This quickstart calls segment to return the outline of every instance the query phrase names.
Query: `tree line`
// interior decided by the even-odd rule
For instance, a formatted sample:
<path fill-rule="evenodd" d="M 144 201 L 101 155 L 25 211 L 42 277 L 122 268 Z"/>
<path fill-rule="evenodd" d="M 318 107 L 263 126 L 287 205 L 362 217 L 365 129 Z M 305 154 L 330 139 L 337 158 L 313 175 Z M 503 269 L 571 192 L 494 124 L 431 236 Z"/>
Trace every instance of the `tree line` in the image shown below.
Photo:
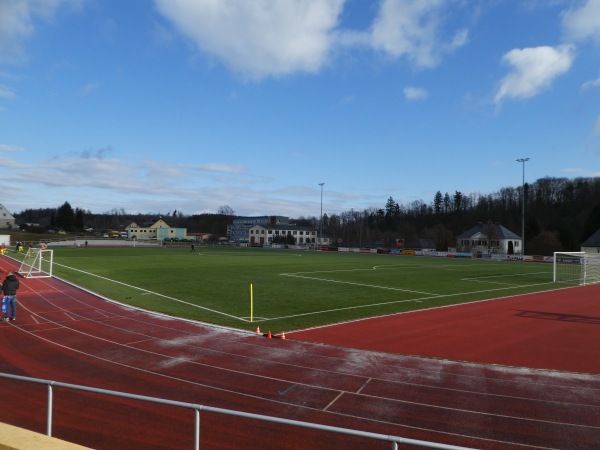
<path fill-rule="evenodd" d="M 322 225 L 316 216 L 292 218 L 292 223 L 313 227 L 322 231 L 335 245 L 393 247 L 397 239 L 404 239 L 406 247 L 418 247 L 424 240 L 441 252 L 456 245 L 456 237 L 481 222 L 486 223 L 499 223 L 521 236 L 523 200 L 525 205 L 525 238 L 527 254 L 548 255 L 555 251 L 579 251 L 582 242 L 600 228 L 600 177 L 574 179 L 546 177 L 524 186 L 503 188 L 490 194 L 456 192 L 452 193 L 437 191 L 429 202 L 419 200 L 401 205 L 390 196 L 381 208 L 371 208 L 360 211 L 352 210 L 338 214 L 324 214 Z M 73 208 L 67 201 L 57 208 L 29 209 L 14 215 L 18 223 L 37 223 L 42 228 L 57 228 L 72 232 L 87 229 L 121 229 L 133 222 L 145 227 L 161 217 L 172 227 L 187 228 L 189 232 L 205 232 L 217 237 L 226 237 L 227 227 L 236 215 L 229 206 L 221 206 L 216 214 L 186 215 L 178 211 L 132 215 L 117 209 L 101 214 L 95 214 L 81 208 Z"/>

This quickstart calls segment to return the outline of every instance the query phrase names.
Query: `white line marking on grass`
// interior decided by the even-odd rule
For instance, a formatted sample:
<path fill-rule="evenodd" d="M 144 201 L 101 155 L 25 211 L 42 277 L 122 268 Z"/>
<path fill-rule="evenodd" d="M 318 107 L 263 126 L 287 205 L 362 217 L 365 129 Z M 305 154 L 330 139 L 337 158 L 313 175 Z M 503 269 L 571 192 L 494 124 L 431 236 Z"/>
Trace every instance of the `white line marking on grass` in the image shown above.
<path fill-rule="evenodd" d="M 300 275 L 303 274 L 312 274 L 327 273 L 346 272 L 369 271 L 375 270 L 375 268 L 370 269 L 361 269 L 339 270 L 326 271 L 306 272 L 286 273 L 282 273 L 279 275 L 312 280 L 332 283 L 353 285 L 355 286 L 368 287 L 378 289 L 389 290 L 401 292 L 407 292 L 432 296 L 437 295 L 433 293 L 392 287 L 353 282 L 336 280 Z"/>
<path fill-rule="evenodd" d="M 239 252 L 222 252 L 224 253 L 218 251 L 214 252 L 202 252 L 203 256 L 211 256 L 226 257 L 233 256 L 256 257 L 302 257 L 302 254 L 292 254 L 294 253 L 286 254 L 280 254 L 270 253 L 272 254 L 264 253 L 249 253 L 245 251 Z M 200 252 L 197 254 L 202 254 Z"/>
<path fill-rule="evenodd" d="M 550 282 L 520 286 L 516 286 L 496 288 L 477 291 L 455 293 L 451 294 L 446 294 L 432 295 L 428 297 L 423 297 L 415 299 L 409 299 L 385 302 L 339 308 L 327 310 L 323 310 L 287 316 L 274 317 L 270 320 L 275 320 L 286 319 L 325 313 L 343 311 L 347 310 L 367 308 L 379 306 L 385 306 L 402 303 L 413 302 L 418 302 L 420 303 L 427 300 L 447 298 L 461 296 L 484 293 L 499 291 L 504 291 L 508 289 L 514 289 L 555 284 Z M 315 329 L 328 327 L 333 324 L 328 324 L 321 326 L 317 326 L 307 329 Z M 362 318 L 346 321 L 350 322 L 370 319 L 375 317 L 370 317 L 366 318 Z M 494 299 L 485 299 L 472 301 L 479 301 L 496 300 Z M 398 314 L 396 311 L 395 313 L 385 314 L 383 316 Z"/>
<path fill-rule="evenodd" d="M 61 264 L 55 262 L 55 264 L 67 269 L 70 269 L 90 276 L 95 277 L 140 291 L 142 292 L 142 295 L 154 295 L 183 304 L 227 317 L 245 322 L 249 322 L 249 321 L 239 317 L 215 310 L 199 305 L 179 299 L 155 292 L 139 287 L 131 285 L 126 283 L 88 272 Z"/>
<path fill-rule="evenodd" d="M 531 273 L 512 274 L 500 275 L 495 275 L 472 277 L 467 277 L 459 279 L 463 281 L 478 282 L 483 283 L 496 284 L 509 285 L 520 286 L 513 282 L 491 281 L 492 279 L 496 279 L 500 278 L 502 279 L 527 276 L 536 275 L 547 275 L 547 272 L 535 272 Z"/>
<path fill-rule="evenodd" d="M 272 320 L 287 319 L 325 313 L 343 311 L 356 309 L 369 308 L 377 306 L 385 306 L 393 304 L 412 302 L 419 301 L 414 299 L 405 299 L 407 300 L 402 300 L 386 302 L 361 305 L 326 310 L 322 310 L 304 313 L 286 316 L 274 317 L 270 319 Z M 438 298 L 436 297 L 430 297 L 433 298 Z"/>

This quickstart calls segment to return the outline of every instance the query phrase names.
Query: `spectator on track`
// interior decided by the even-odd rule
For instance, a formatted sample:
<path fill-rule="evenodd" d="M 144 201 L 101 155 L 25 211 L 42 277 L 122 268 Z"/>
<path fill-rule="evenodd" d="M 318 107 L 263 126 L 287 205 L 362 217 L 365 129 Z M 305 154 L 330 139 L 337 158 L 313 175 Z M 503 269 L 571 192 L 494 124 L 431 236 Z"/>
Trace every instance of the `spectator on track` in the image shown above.
<path fill-rule="evenodd" d="M 12 272 L 8 272 L 6 277 L 2 285 L 2 292 L 5 297 L 7 302 L 5 315 L 3 320 L 6 321 L 10 320 L 12 321 L 16 320 L 16 307 L 17 299 L 16 295 L 18 290 L 20 286 L 20 282 Z"/>

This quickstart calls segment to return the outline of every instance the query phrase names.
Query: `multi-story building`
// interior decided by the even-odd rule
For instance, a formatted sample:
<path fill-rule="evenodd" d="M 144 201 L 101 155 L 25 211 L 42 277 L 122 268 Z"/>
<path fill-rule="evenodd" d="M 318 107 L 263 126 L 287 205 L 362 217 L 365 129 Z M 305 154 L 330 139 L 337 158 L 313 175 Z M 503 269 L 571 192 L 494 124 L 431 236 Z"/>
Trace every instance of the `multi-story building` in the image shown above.
<path fill-rule="evenodd" d="M 294 245 L 314 245 L 317 241 L 317 230 L 312 228 L 287 224 L 285 225 L 256 225 L 250 228 L 249 233 L 249 241 L 251 245 L 266 245 L 278 241 L 281 243 L 292 243 L 292 239 Z"/>
<path fill-rule="evenodd" d="M 249 231 L 253 226 L 260 225 L 264 226 L 289 225 L 289 217 L 279 216 L 257 216 L 253 217 L 237 217 L 233 219 L 233 223 L 228 226 L 227 233 L 230 241 L 236 243 L 249 243 Z"/>

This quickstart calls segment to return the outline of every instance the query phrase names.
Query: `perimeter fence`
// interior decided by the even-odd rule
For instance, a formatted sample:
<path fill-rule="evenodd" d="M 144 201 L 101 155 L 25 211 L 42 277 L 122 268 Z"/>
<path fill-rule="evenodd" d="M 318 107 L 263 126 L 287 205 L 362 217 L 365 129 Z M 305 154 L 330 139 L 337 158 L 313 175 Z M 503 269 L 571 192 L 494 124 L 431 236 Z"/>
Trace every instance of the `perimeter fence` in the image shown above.
<path fill-rule="evenodd" d="M 73 384 L 10 374 L 0 373 L 0 378 L 47 385 L 47 408 L 46 431 L 47 436 L 52 437 L 53 407 L 54 388 L 59 387 L 79 391 L 89 392 L 103 395 L 183 408 L 193 411 L 195 419 L 193 431 L 194 435 L 194 450 L 200 450 L 200 415 L 201 411 L 262 421 L 346 435 L 381 441 L 390 442 L 392 450 L 397 450 L 399 444 L 407 445 L 424 448 L 429 448 L 445 450 L 475 450 L 470 448 L 382 434 L 293 420 L 220 408 L 184 402 L 163 399 Z"/>

